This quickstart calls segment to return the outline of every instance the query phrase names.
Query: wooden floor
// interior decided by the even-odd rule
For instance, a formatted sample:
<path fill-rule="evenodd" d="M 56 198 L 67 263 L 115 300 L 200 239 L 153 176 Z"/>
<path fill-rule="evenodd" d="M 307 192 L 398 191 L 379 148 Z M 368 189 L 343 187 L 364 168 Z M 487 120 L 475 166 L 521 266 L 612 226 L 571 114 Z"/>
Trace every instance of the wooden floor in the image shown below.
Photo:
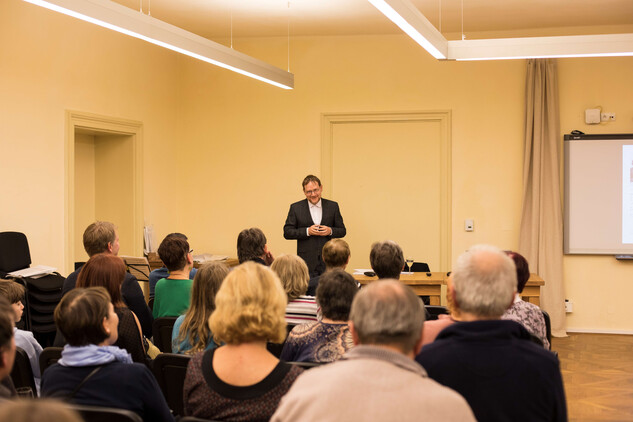
<path fill-rule="evenodd" d="M 633 421 L 633 335 L 584 334 L 571 334 L 566 338 L 553 338 L 552 349 L 558 351 L 566 392 L 569 421 Z"/>

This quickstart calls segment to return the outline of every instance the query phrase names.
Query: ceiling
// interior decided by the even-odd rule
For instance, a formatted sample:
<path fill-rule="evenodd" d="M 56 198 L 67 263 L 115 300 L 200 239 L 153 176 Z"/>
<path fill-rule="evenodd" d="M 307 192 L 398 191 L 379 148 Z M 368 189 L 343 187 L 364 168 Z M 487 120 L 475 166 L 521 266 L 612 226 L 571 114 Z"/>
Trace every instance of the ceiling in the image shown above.
<path fill-rule="evenodd" d="M 147 0 L 111 0 L 139 11 L 142 6 L 143 13 L 151 12 L 151 16 L 212 40 L 231 38 L 231 23 L 234 38 L 245 37 L 287 36 L 289 25 L 290 36 L 311 36 L 397 34 L 401 31 L 366 0 Z M 447 39 L 460 39 L 463 3 L 463 29 L 466 39 L 489 38 L 492 32 L 498 37 L 572 35 L 633 32 L 633 0 L 410 0 L 443 34 Z"/>

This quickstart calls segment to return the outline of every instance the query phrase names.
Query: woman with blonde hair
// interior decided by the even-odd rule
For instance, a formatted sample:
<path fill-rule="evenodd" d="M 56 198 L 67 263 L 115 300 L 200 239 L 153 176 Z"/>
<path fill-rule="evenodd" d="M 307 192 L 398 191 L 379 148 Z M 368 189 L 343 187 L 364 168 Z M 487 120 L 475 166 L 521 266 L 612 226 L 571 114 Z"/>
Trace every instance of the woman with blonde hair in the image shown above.
<path fill-rule="evenodd" d="M 266 349 L 267 341 L 282 343 L 286 335 L 286 324 L 284 316 L 286 296 L 276 275 L 269 268 L 253 262 L 246 262 L 232 270 L 222 284 L 216 296 L 216 308 L 208 321 L 216 343 L 225 343 L 220 347 L 196 354 L 189 363 L 184 385 L 184 414 L 206 419 L 229 421 L 269 421 L 281 398 L 288 390 L 302 369 L 279 360 Z"/>
<path fill-rule="evenodd" d="M 296 325 L 308 322 L 320 320 L 318 313 L 319 307 L 314 296 L 307 296 L 306 292 L 308 288 L 309 278 L 308 268 L 304 260 L 296 255 L 281 255 L 272 263 L 271 268 L 278 276 L 286 293 L 288 301 L 286 309 L 286 320 L 287 324 Z"/>
<path fill-rule="evenodd" d="M 229 272 L 229 268 L 223 263 L 214 261 L 203 264 L 198 270 L 194 278 L 191 295 L 191 304 L 185 314 L 178 317 L 173 328 L 172 337 L 172 352 L 191 355 L 201 351 L 216 347 L 208 323 L 209 318 L 215 307 L 215 297 L 224 279 Z"/>

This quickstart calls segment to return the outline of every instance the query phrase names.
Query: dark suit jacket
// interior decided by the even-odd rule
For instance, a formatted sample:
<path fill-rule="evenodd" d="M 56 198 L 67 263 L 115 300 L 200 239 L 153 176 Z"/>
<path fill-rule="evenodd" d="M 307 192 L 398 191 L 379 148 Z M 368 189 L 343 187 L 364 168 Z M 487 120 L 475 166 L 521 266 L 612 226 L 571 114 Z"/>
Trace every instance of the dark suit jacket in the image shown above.
<path fill-rule="evenodd" d="M 304 259 L 307 265 L 311 276 L 320 275 L 325 269 L 325 265 L 322 260 L 321 253 L 323 245 L 332 238 L 339 238 L 344 237 L 346 233 L 346 229 L 337 203 L 326 199 L 322 199 L 322 218 L 321 225 L 327 226 L 332 228 L 332 236 L 307 236 L 307 228 L 315 224 L 312 219 L 309 208 L 307 199 L 293 203 L 290 207 L 289 212 L 284 227 L 284 239 L 297 239 L 297 255 Z"/>

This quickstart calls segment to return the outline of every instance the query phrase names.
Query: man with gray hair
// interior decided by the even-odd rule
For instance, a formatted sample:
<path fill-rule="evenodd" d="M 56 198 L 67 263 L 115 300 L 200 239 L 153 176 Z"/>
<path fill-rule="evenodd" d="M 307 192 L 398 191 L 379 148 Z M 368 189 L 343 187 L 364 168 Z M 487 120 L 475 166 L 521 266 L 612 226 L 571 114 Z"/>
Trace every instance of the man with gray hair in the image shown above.
<path fill-rule="evenodd" d="M 119 237 L 117 228 L 113 223 L 102 221 L 95 221 L 86 228 L 83 235 L 83 242 L 84 248 L 89 257 L 102 253 L 118 255 L 119 249 Z M 135 276 L 126 271 L 124 280 L 121 286 L 121 291 L 123 300 L 127 306 L 136 316 L 139 320 L 143 334 L 147 337 L 151 337 L 153 320 L 152 314 L 146 303 L 143 292 Z M 64 282 L 62 289 L 62 296 L 75 288 L 78 277 L 83 266 L 70 273 Z M 56 345 L 61 345 L 61 339 L 56 339 Z"/>
<path fill-rule="evenodd" d="M 466 398 L 478 421 L 567 421 L 565 395 L 558 361 L 555 355 L 530 340 L 530 334 L 517 322 L 499 319 L 513 302 L 517 283 L 514 263 L 504 252 L 492 246 L 479 245 L 471 248 L 459 257 L 452 273 L 452 282 L 448 287 L 448 293 L 462 321 L 451 325 L 441 331 L 434 342 L 425 346 L 415 360 L 427 369 L 430 377 L 444 385 L 454 389 Z"/>
<path fill-rule="evenodd" d="M 286 421 L 362 421 L 366 422 L 395 420 L 404 421 L 430 420 L 453 421 L 475 421 L 472 412 L 463 398 L 451 389 L 442 386 L 430 379 L 423 368 L 412 359 L 420 349 L 424 312 L 422 303 L 410 288 L 395 280 L 383 280 L 375 282 L 364 288 L 356 295 L 351 307 L 349 327 L 355 346 L 343 355 L 339 361 L 304 372 L 295 382 L 287 394 L 283 397 L 277 410 L 271 420 L 275 422 Z"/>

